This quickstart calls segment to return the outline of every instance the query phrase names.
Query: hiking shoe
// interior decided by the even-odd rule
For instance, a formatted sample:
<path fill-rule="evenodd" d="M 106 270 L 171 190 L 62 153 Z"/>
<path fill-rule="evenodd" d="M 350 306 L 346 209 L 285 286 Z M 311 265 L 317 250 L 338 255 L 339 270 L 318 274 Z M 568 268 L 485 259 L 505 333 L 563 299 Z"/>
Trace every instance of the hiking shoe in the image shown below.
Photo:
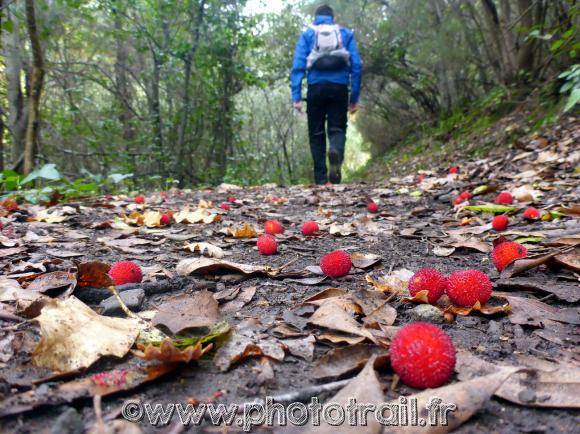
<path fill-rule="evenodd" d="M 333 184 L 339 184 L 341 181 L 341 169 L 340 156 L 339 152 L 335 149 L 330 148 L 329 153 L 329 161 L 330 165 L 329 170 L 329 182 Z"/>

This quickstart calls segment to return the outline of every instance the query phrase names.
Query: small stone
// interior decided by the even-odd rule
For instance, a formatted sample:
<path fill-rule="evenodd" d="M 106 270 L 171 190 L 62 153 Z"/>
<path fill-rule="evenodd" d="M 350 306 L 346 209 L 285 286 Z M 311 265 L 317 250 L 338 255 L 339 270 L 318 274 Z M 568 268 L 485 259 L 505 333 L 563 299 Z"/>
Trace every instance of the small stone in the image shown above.
<path fill-rule="evenodd" d="M 488 326 L 487 333 L 492 336 L 497 336 L 501 335 L 502 331 L 503 331 L 501 323 L 491 320 Z"/>
<path fill-rule="evenodd" d="M 414 320 L 440 324 L 440 323 L 444 323 L 444 316 L 442 311 L 436 307 L 432 305 L 428 304 L 419 304 L 410 311 L 411 316 Z"/>
<path fill-rule="evenodd" d="M 120 297 L 126 305 L 131 311 L 139 311 L 146 295 L 142 288 L 136 288 L 138 289 L 129 290 L 119 293 Z M 100 303 L 100 305 L 103 309 L 102 315 L 117 316 L 123 316 L 124 314 L 115 296 L 111 296 Z"/>
<path fill-rule="evenodd" d="M 518 397 L 522 402 L 527 403 L 531 403 L 536 401 L 536 395 L 534 391 L 526 388 L 518 393 Z"/>

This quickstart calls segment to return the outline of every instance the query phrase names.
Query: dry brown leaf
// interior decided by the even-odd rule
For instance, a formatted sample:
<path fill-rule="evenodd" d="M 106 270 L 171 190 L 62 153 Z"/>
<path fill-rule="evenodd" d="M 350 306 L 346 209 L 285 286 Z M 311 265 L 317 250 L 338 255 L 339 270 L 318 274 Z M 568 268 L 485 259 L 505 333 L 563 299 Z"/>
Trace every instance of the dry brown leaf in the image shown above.
<path fill-rule="evenodd" d="M 503 293 L 495 295 L 507 300 L 513 309 L 509 317 L 510 323 L 515 324 L 542 327 L 546 322 L 551 320 L 563 323 L 580 324 L 580 320 L 577 308 L 558 308 L 554 307 L 535 299 L 519 297 Z"/>
<path fill-rule="evenodd" d="M 469 381 L 464 381 L 447 386 L 427 390 L 423 392 L 407 396 L 407 399 L 417 399 L 418 420 L 424 419 L 427 423 L 425 427 L 413 426 L 386 427 L 383 433 L 394 433 L 441 434 L 453 431 L 475 414 L 486 404 L 500 386 L 519 369 L 516 368 L 502 367 L 493 374 L 476 378 Z M 432 425 L 428 422 L 432 420 L 428 412 L 428 404 L 435 396 L 443 403 L 455 404 L 457 408 L 453 411 L 448 412 L 448 424 L 443 426 L 440 422 Z M 439 416 L 439 412 L 435 412 L 431 417 Z M 399 403 L 398 399 L 390 403 Z"/>
<path fill-rule="evenodd" d="M 232 236 L 235 238 L 253 238 L 257 237 L 258 233 L 252 225 L 248 223 L 244 223 L 243 227 L 231 227 L 225 228 L 220 231 L 226 235 Z"/>
<path fill-rule="evenodd" d="M 53 300 L 43 308 L 41 314 L 36 320 L 39 324 L 42 338 L 32 356 L 33 363 L 37 366 L 49 368 L 58 371 L 72 371 L 88 367 L 101 357 L 110 355 L 122 357 L 129 351 L 138 335 L 140 328 L 138 321 L 131 319 L 113 318 L 99 315 L 73 296 L 63 301 Z"/>
<path fill-rule="evenodd" d="M 560 408 L 580 408 L 580 370 L 577 366 L 558 363 L 553 363 L 528 357 L 523 357 L 518 361 L 523 362 L 520 368 L 526 370 L 510 376 L 495 392 L 495 396 L 520 405 L 535 407 Z M 498 365 L 483 360 L 466 351 L 460 351 L 457 356 L 456 370 L 459 374 L 459 380 L 468 380 L 483 375 L 487 375 L 497 371 Z"/>
<path fill-rule="evenodd" d="M 329 229 L 329 233 L 332 235 L 348 236 L 353 235 L 357 233 L 356 228 L 355 229 L 351 223 L 340 224 L 334 223 L 330 225 Z"/>
<path fill-rule="evenodd" d="M 57 289 L 65 290 L 65 293 L 70 294 L 73 290 L 77 283 L 76 274 L 62 271 L 56 271 L 41 275 L 32 281 L 27 288 L 28 290 L 37 292 L 44 293 Z"/>
<path fill-rule="evenodd" d="M 173 219 L 178 223 L 190 224 L 194 224 L 199 223 L 208 224 L 221 221 L 222 217 L 218 214 L 213 214 L 209 212 L 206 208 L 198 208 L 194 211 L 190 211 L 188 207 L 183 209 L 183 210 L 173 214 Z"/>
<path fill-rule="evenodd" d="M 411 302 L 424 303 L 429 304 L 428 297 L 429 290 L 421 290 L 411 297 L 402 297 L 401 300 L 403 302 Z"/>
<path fill-rule="evenodd" d="M 360 269 L 367 269 L 379 263 L 383 259 L 379 255 L 364 253 L 355 252 L 350 255 L 353 266 Z"/>
<path fill-rule="evenodd" d="M 139 351 L 131 351 L 134 355 L 145 360 L 149 361 L 153 360 L 160 361 L 164 363 L 187 363 L 200 358 L 207 352 L 212 349 L 213 345 L 211 342 L 207 346 L 203 347 L 201 341 L 194 345 L 188 347 L 181 350 L 176 347 L 171 339 L 165 339 L 159 347 L 150 345 L 137 344 Z"/>
<path fill-rule="evenodd" d="M 119 392 L 131 390 L 142 384 L 155 380 L 173 371 L 176 365 L 166 364 L 158 365 L 142 368 L 138 368 L 128 371 L 115 370 L 97 373 L 85 378 L 59 384 L 50 388 L 49 392 L 43 387 L 12 395 L 0 402 L 0 417 L 18 414 L 42 406 L 68 404 L 72 401 L 98 395 L 105 396 Z"/>
<path fill-rule="evenodd" d="M 374 342 L 375 340 L 371 333 L 360 325 L 353 317 L 348 304 L 339 298 L 331 298 L 323 301 L 319 308 L 313 313 L 308 322 L 313 325 L 350 334 L 352 335 L 365 337 Z"/>
<path fill-rule="evenodd" d="M 317 360 L 312 373 L 313 377 L 317 379 L 334 379 L 339 378 L 357 371 L 363 368 L 367 362 L 373 355 L 377 355 L 374 367 L 379 368 L 387 362 L 388 358 L 388 351 L 374 345 L 360 344 L 348 346 L 348 347 L 332 349 L 328 351 Z"/>
<path fill-rule="evenodd" d="M 110 265 L 97 261 L 91 261 L 78 264 L 77 279 L 77 287 L 81 288 L 83 287 L 106 288 L 114 285 L 108 273 L 110 269 Z"/>
<path fill-rule="evenodd" d="M 408 281 L 403 281 L 400 277 L 394 276 L 383 276 L 380 281 L 375 279 L 370 275 L 366 275 L 366 281 L 372 285 L 376 289 L 382 292 L 387 293 L 403 294 L 407 292 L 408 285 Z"/>
<path fill-rule="evenodd" d="M 206 290 L 202 290 L 191 295 L 187 294 L 182 294 L 171 298 L 162 303 L 158 308 L 158 311 L 152 320 L 152 325 L 157 326 L 161 325 L 170 331 L 171 333 L 176 334 L 186 329 L 193 328 L 209 328 L 221 319 L 221 315 L 219 311 L 218 303 L 214 298 L 212 293 Z"/>
<path fill-rule="evenodd" d="M 512 277 L 534 268 L 540 265 L 548 263 L 555 256 L 562 252 L 557 251 L 550 253 L 534 256 L 519 259 L 509 264 L 501 273 L 501 278 L 503 279 Z"/>
<path fill-rule="evenodd" d="M 176 267 L 176 272 L 181 275 L 200 274 L 207 274 L 214 273 L 218 271 L 232 271 L 248 275 L 258 273 L 268 274 L 268 267 L 234 263 L 229 261 L 210 258 L 201 257 L 199 258 L 192 258 L 181 260 Z"/>
<path fill-rule="evenodd" d="M 235 330 L 231 332 L 230 338 L 218 349 L 214 360 L 215 364 L 222 372 L 226 371 L 235 364 L 249 357 L 268 357 L 278 361 L 284 360 L 285 355 L 284 346 L 276 339 L 269 337 L 265 337 L 258 329 L 259 322 L 254 319 L 250 319 L 238 324 Z"/>
<path fill-rule="evenodd" d="M 454 247 L 437 246 L 433 248 L 433 254 L 436 256 L 443 257 L 447 257 L 451 255 L 455 252 L 456 248 Z"/>
<path fill-rule="evenodd" d="M 204 242 L 200 242 L 196 243 L 193 243 L 185 245 L 184 248 L 190 251 L 195 253 L 199 253 L 202 255 L 219 259 L 223 258 L 225 254 L 221 248 L 210 243 Z"/>
<path fill-rule="evenodd" d="M 554 257 L 554 261 L 561 265 L 565 267 L 573 270 L 576 272 L 580 273 L 580 248 L 577 248 L 572 251 L 567 253 L 560 254 Z"/>
<path fill-rule="evenodd" d="M 56 210 L 51 213 L 47 209 L 39 211 L 35 216 L 29 218 L 29 221 L 36 221 L 50 223 L 60 223 L 64 221 L 69 217 L 63 215 L 61 210 Z"/>
<path fill-rule="evenodd" d="M 480 312 L 486 315 L 492 315 L 500 313 L 509 313 L 512 311 L 512 307 L 510 306 L 509 302 L 499 306 L 491 306 L 487 304 L 482 306 L 478 300 L 472 307 L 465 307 L 461 306 L 451 305 L 445 308 L 444 312 L 464 316 L 470 315 L 473 311 Z"/>

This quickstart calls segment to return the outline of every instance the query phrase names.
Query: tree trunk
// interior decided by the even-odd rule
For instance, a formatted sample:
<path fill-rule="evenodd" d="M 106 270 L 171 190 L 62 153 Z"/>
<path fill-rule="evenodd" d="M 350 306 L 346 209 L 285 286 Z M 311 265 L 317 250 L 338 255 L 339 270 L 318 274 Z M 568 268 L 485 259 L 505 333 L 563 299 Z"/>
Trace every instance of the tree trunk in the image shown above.
<path fill-rule="evenodd" d="M 185 134 L 189 119 L 191 103 L 190 92 L 192 68 L 193 60 L 198 47 L 201 33 L 201 27 L 203 20 L 206 0 L 201 0 L 198 6 L 197 17 L 195 21 L 193 12 L 190 7 L 190 20 L 195 23 L 191 30 L 193 37 L 190 49 L 187 53 L 184 59 L 184 87 L 180 122 L 178 127 L 177 154 L 180 157 L 175 161 L 178 167 L 183 165 L 183 156 L 185 152 Z M 181 170 L 174 170 L 174 173 L 181 173 Z"/>
<path fill-rule="evenodd" d="M 116 41 L 115 77 L 117 89 L 118 101 L 120 108 L 118 117 L 123 129 L 123 137 L 127 151 L 131 150 L 131 144 L 135 136 L 135 132 L 133 124 L 134 114 L 131 108 L 132 95 L 130 91 L 129 83 L 127 77 L 127 61 L 128 53 L 127 44 L 121 34 L 123 30 L 121 18 L 120 14 L 114 11 L 114 28 L 117 35 Z"/>
<path fill-rule="evenodd" d="M 484 15 L 487 25 L 489 34 L 494 42 L 495 47 L 498 54 L 498 58 L 502 69 L 502 80 L 505 84 L 511 82 L 515 74 L 514 67 L 509 50 L 504 39 L 498 11 L 496 6 L 493 0 L 482 0 Z"/>
<path fill-rule="evenodd" d="M 23 170 L 24 174 L 30 173 L 33 169 L 38 132 L 39 106 L 42 93 L 44 74 L 44 61 L 37 28 L 34 0 L 26 0 L 26 10 L 27 24 L 32 53 L 32 62 L 30 78 L 30 92 L 28 100 L 28 119 L 25 138 Z"/>
<path fill-rule="evenodd" d="M 22 88 L 22 74 L 21 43 L 19 35 L 20 22 L 16 16 L 11 13 L 13 5 L 6 7 L 7 16 L 12 22 L 14 26 L 13 31 L 4 33 L 4 48 L 6 68 L 8 110 L 7 123 L 12 145 L 12 163 L 16 165 L 23 154 L 24 148 L 24 139 L 28 115 L 25 109 L 24 96 Z"/>

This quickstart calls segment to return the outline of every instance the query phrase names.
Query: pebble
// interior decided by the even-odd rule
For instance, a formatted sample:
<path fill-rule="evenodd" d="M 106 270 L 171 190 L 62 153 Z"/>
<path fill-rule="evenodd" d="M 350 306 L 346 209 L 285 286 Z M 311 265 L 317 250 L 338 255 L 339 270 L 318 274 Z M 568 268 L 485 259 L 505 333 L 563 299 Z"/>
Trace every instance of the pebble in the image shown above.
<path fill-rule="evenodd" d="M 436 307 L 432 305 L 428 304 L 419 304 L 410 311 L 410 314 L 413 319 L 417 321 L 423 321 L 440 324 L 444 322 L 444 316 L 442 311 Z"/>
<path fill-rule="evenodd" d="M 130 310 L 135 312 L 140 310 L 145 297 L 145 291 L 141 288 L 120 292 L 120 297 Z M 103 309 L 102 315 L 116 316 L 123 315 L 124 314 L 115 296 L 111 296 L 100 303 L 100 305 Z"/>

